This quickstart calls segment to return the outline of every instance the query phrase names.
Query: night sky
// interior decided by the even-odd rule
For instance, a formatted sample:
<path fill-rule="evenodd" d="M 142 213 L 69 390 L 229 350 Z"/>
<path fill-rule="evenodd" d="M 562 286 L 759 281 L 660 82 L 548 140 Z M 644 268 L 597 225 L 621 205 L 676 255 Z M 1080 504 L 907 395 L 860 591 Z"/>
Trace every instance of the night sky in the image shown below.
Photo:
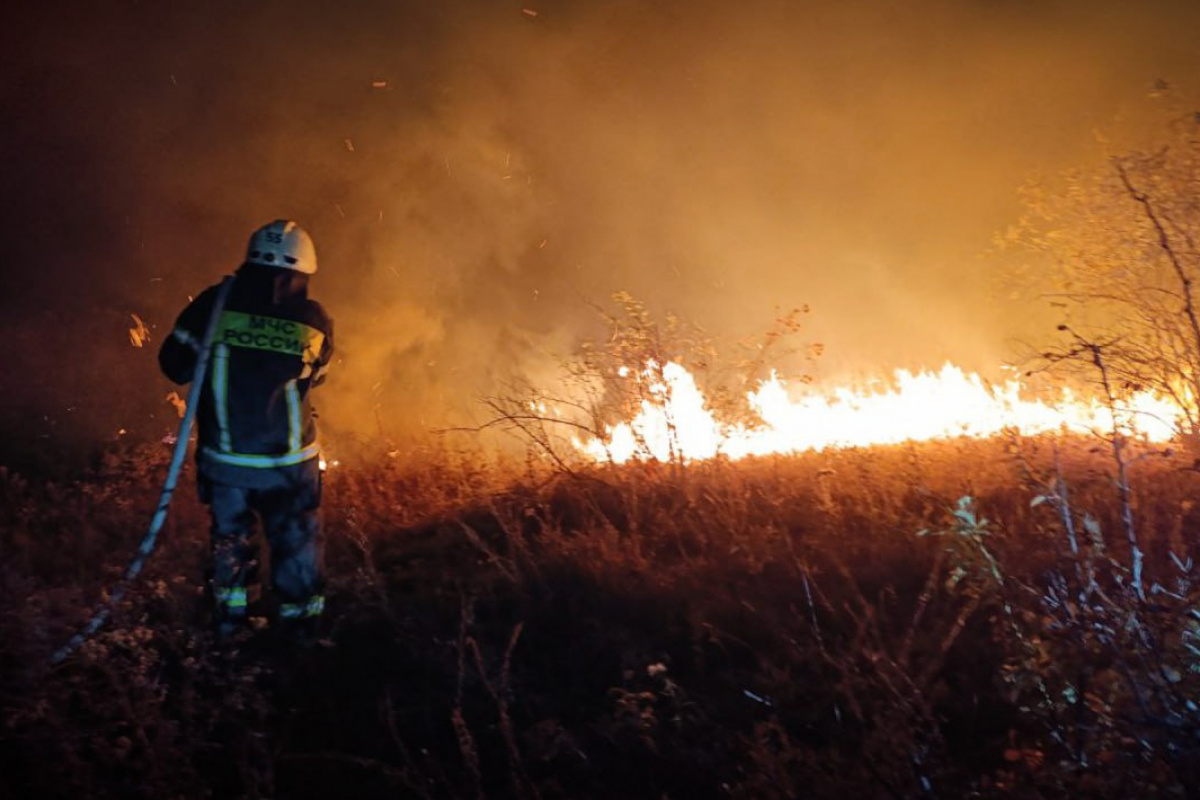
<path fill-rule="evenodd" d="M 238 266 L 251 230 L 277 217 L 293 217 L 314 234 L 321 266 L 312 290 L 336 319 L 341 358 L 318 399 L 330 430 L 395 435 L 463 419 L 476 396 L 511 374 L 548 375 L 556 356 L 598 329 L 593 305 L 622 289 L 727 337 L 762 331 L 779 308 L 810 305 L 809 332 L 828 349 L 822 368 L 829 376 L 956 361 L 979 369 L 1000 362 L 1039 315 L 1008 303 L 987 253 L 993 235 L 1020 215 L 1018 189 L 1027 181 L 1099 160 L 1096 131 L 1137 129 L 1164 83 L 1185 106 L 1200 87 L 1200 3 L 1159 0 L 933 0 L 929 2 L 583 2 L 579 0 L 328 2 L 257 0 L 51 2 L 0 11 L 0 161 L 5 203 L 0 218 L 0 303 L 7 330 L 0 435 L 10 451 L 88 446 L 125 436 L 157 439 L 176 424 L 153 354 L 187 298 Z M 149 324 L 153 341 L 141 349 L 130 344 L 131 313 Z"/>

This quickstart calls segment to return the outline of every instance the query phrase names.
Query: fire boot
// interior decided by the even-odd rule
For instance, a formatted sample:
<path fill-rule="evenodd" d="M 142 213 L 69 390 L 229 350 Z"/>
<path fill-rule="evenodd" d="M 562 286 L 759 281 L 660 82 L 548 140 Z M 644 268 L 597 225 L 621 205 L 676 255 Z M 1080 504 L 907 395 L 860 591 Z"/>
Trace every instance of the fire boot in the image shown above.
<path fill-rule="evenodd" d="M 324 595 L 314 595 L 304 603 L 281 603 L 278 618 L 275 626 L 281 640 L 288 644 L 304 647 L 311 647 L 320 641 L 320 624 L 325 604 Z"/>
<path fill-rule="evenodd" d="M 243 587 L 215 587 L 213 591 L 214 596 L 213 631 L 216 638 L 220 641 L 226 641 L 238 637 L 239 634 L 248 633 L 250 629 L 247 611 L 247 590 Z"/>

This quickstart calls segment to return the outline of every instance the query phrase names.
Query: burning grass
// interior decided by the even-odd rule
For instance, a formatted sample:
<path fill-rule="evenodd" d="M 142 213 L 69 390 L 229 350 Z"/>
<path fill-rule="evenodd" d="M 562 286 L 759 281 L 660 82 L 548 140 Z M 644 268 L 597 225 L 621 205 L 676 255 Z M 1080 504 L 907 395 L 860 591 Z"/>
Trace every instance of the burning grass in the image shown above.
<path fill-rule="evenodd" d="M 70 485 L 35 484 L 6 473 L 0 486 L 0 796 L 91 797 L 331 796 L 382 797 L 653 798 L 1182 796 L 1197 783 L 1198 671 L 1192 553 L 1200 525 L 1195 474 L 1179 457 L 1149 451 L 1130 467 L 1133 518 L 1144 555 L 1145 601 L 1132 590 L 1128 539 L 1106 452 L 1089 440 L 1026 439 L 1018 447 L 993 438 L 686 465 L 595 466 L 575 475 L 448 456 L 347 459 L 329 474 L 325 508 L 331 583 L 328 646 L 297 652 L 276 645 L 267 630 L 235 651 L 216 648 L 204 631 L 204 515 L 190 491 L 178 499 L 161 549 L 109 628 L 66 664 L 50 669 L 45 660 L 134 551 L 165 453 L 132 450 Z"/>

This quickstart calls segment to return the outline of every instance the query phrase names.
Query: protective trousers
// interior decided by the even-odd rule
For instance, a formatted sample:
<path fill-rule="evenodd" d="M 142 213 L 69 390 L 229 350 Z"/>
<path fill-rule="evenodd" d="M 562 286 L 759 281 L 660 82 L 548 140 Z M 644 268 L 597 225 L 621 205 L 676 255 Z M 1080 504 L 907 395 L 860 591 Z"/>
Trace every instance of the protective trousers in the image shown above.
<path fill-rule="evenodd" d="M 279 603 L 279 618 L 285 621 L 314 621 L 324 610 L 323 544 L 318 513 L 321 475 L 315 470 L 283 485 L 269 488 L 250 488 L 206 480 L 202 482 L 201 498 L 210 504 L 215 615 L 218 628 L 229 628 L 245 622 L 247 613 L 247 587 L 257 581 L 258 549 L 255 537 L 256 520 L 261 520 L 270 550 L 271 583 Z"/>

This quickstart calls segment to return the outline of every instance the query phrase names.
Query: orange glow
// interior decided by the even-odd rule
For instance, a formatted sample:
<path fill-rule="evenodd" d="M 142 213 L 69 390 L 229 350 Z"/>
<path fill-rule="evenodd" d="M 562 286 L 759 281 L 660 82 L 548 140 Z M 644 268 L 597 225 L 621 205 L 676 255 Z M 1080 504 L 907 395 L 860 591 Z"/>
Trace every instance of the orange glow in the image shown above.
<path fill-rule="evenodd" d="M 1156 443 L 1169 440 L 1175 435 L 1178 410 L 1164 398 L 1141 392 L 1123 401 L 1114 415 L 1100 400 L 1078 398 L 1066 389 L 1052 402 L 1031 397 L 1016 378 L 990 387 L 976 374 L 969 374 L 949 363 L 936 372 L 896 371 L 888 387 L 880 389 L 839 388 L 819 394 L 806 387 L 791 387 L 774 375 L 747 396 L 763 425 L 753 426 L 723 424 L 715 418 L 690 372 L 673 361 L 662 369 L 663 381 L 649 385 L 649 396 L 633 419 L 607 428 L 605 438 L 575 442 L 578 448 L 593 459 L 623 462 L 633 459 L 694 460 L 724 455 L 731 458 L 842 447 L 878 445 L 959 437 L 989 437 L 1011 428 L 1027 435 L 1054 431 L 1111 433 L 1115 423 L 1122 432 Z M 652 382 L 656 371 L 648 368 L 643 374 Z"/>

